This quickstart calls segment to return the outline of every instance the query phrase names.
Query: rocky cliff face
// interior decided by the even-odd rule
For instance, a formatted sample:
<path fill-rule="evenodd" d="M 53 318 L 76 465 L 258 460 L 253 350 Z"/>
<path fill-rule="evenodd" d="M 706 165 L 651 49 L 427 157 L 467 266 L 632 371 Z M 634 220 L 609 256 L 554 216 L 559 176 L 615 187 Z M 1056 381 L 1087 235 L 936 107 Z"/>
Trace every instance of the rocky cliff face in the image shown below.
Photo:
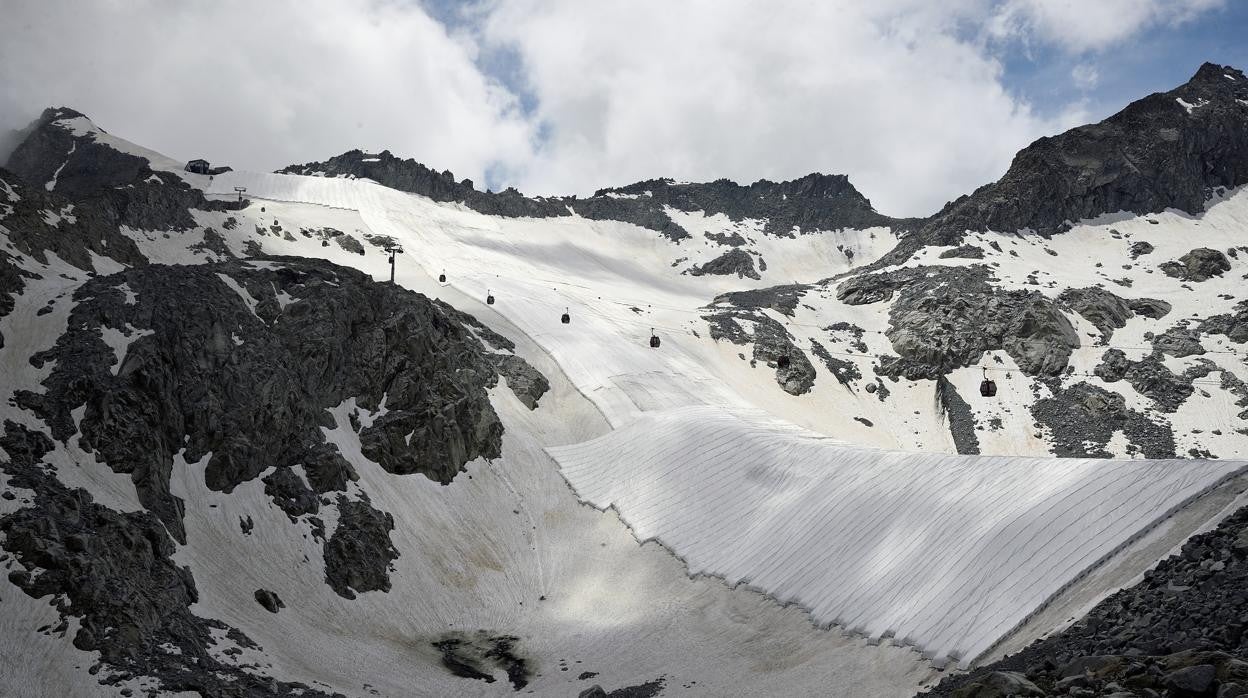
<path fill-rule="evenodd" d="M 811 174 L 796 180 L 777 183 L 762 179 L 746 187 L 724 179 L 708 183 L 678 183 L 669 179 L 648 180 L 623 187 L 598 190 L 592 197 L 525 197 L 513 188 L 497 193 L 477 191 L 471 180 L 456 181 L 449 171 L 439 173 L 413 160 L 397 158 L 387 150 L 373 156 L 354 149 L 325 161 L 289 166 L 278 172 L 319 176 L 367 178 L 394 189 L 423 195 L 434 200 L 459 202 L 482 213 L 510 217 L 555 217 L 575 214 L 594 220 L 617 220 L 655 230 L 676 241 L 690 235 L 665 212 L 665 207 L 710 215 L 723 214 L 733 221 L 751 219 L 764 220 L 764 233 L 783 236 L 851 228 L 858 229 L 895 224 L 894 220 L 877 213 L 844 175 Z"/>
<path fill-rule="evenodd" d="M 235 648 L 260 649 L 250 638 L 221 621 L 199 617 L 189 608 L 199 599 L 192 573 L 172 560 L 176 546 L 157 517 L 147 511 L 121 513 L 95 502 L 89 491 L 64 487 L 43 459 L 54 447 L 46 435 L 6 420 L 0 440 L 0 473 L 7 475 L 8 487 L 23 493 L 22 507 L 0 518 L 0 547 L 4 549 L 9 581 L 33 598 L 52 598 L 61 622 L 49 631 L 65 638 L 72 620 L 77 622 L 71 641 L 80 650 L 98 653 L 99 660 L 89 670 L 104 686 L 135 676 L 151 677 L 165 691 L 192 691 L 207 695 L 294 695 L 327 696 L 309 686 L 264 678 L 211 654 L 214 632 L 222 633 Z"/>
<path fill-rule="evenodd" d="M 98 130 L 76 111 L 53 108 L 34 124 L 0 176 L 0 320 L 25 303 L 24 316 L 43 317 L 60 304 L 71 306 L 55 335 L 22 336 L 23 347 L 43 344 L 43 351 L 17 357 L 37 370 L 39 386 L 15 391 L 6 374 L 4 402 L 22 421 L 5 420 L 0 452 L 4 507 L 0 511 L 0 545 L 10 582 L 35 599 L 52 594 L 63 622 L 49 632 L 65 635 L 75 621 L 74 645 L 100 654 L 92 672 L 105 684 L 145 675 L 165 691 L 196 691 L 211 695 L 325 695 L 310 687 L 267 679 L 258 668 L 220 658 L 261 648 L 232 626 L 194 614 L 197 581 L 172 556 L 196 534 L 184 522 L 184 502 L 171 488 L 176 468 L 198 465 L 207 489 L 228 494 L 254 479 L 299 534 L 320 544 L 325 584 L 344 599 L 389 591 L 397 550 L 391 541 L 394 517 L 374 504 L 326 430 L 343 430 L 365 456 L 391 473 L 450 483 L 469 461 L 499 456 L 503 428 L 489 397 L 502 376 L 523 404 L 534 410 L 550 385 L 498 334 L 448 305 L 327 261 L 258 255 L 240 259 L 203 219 L 221 220 L 227 232 L 239 224 L 227 214 L 250 203 L 212 201 L 172 173 L 153 170 L 149 161 L 97 141 Z M 50 461 L 70 443 L 110 469 L 130 476 L 142 510 L 122 513 L 63 483 Z M 257 606 L 278 610 L 291 601 L 259 589 Z M 153 263 L 146 253 L 154 251 L 200 264 Z M 33 313 L 32 284 L 48 294 L 45 306 Z M 249 518 L 238 521 L 243 535 L 251 535 L 257 524 Z"/>
<path fill-rule="evenodd" d="M 211 453 L 204 475 L 211 490 L 228 491 L 272 468 L 302 467 L 315 493 L 343 491 L 356 474 L 319 431 L 334 424 L 325 411 L 353 397 L 358 408 L 379 414 L 358 432 L 364 453 L 392 473 L 420 473 L 445 484 L 471 459 L 498 457 L 502 430 L 485 391 L 496 382 L 497 370 L 474 335 L 424 297 L 388 284 L 378 284 L 356 271 L 312 260 L 284 258 L 190 266 L 151 265 L 91 280 L 78 291 L 69 329 L 52 349 L 33 358 L 37 362 L 55 362 L 42 394 L 18 393 L 17 400 L 45 419 L 60 442 L 80 433 L 82 447 L 96 451 L 115 471 L 132 474 L 142 501 L 182 540 L 181 504 L 167 486 L 175 452 L 191 463 Z M 81 406 L 86 411 L 76 424 L 70 413 Z"/>

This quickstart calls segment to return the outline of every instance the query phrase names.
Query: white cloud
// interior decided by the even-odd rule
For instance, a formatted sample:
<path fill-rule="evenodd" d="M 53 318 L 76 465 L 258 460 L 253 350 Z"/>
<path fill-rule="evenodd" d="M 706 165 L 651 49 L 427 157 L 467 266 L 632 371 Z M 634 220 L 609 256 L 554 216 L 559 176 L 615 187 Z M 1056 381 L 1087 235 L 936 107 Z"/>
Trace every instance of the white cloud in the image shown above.
<path fill-rule="evenodd" d="M 1082 90 L 1089 90 L 1096 87 L 1099 82 L 1099 72 L 1095 66 L 1087 63 L 1081 63 L 1074 66 L 1071 71 L 1071 77 L 1076 86 Z"/>
<path fill-rule="evenodd" d="M 1182 24 L 1204 13 L 1225 6 L 1225 0 L 1006 0 L 996 7 L 987 25 L 990 32 L 998 39 L 1021 38 L 1056 44 L 1072 52 L 1093 52 L 1108 49 L 1151 27 Z"/>
<path fill-rule="evenodd" d="M 507 182 L 531 193 L 581 193 L 659 175 L 687 179 L 787 179 L 813 172 L 844 173 L 886 214 L 920 216 L 1002 174 L 1019 147 L 1085 119 L 1082 102 L 1047 107 L 1043 117 L 1004 86 L 997 55 L 1006 46 L 1054 42 L 1074 52 L 1107 46 L 1160 23 L 1177 23 L 1219 4 L 1217 0 L 1062 2 L 1055 0 L 929 0 L 728 2 L 723 1 L 587 3 L 582 0 L 486 0 L 443 8 L 460 19 L 452 35 L 414 0 L 220 0 L 216 2 L 13 0 L 0 24 L 0 126 L 12 126 L 50 104 L 77 107 L 114 132 L 176 157 L 204 156 L 217 163 L 262 170 L 325 157 L 355 147 L 390 150 L 484 184 L 485 172 L 505 173 Z M 1088 89 L 1099 79 L 1094 61 L 1080 59 L 1070 79 Z M 507 77 L 507 87 L 483 73 L 483 63 Z M 533 99 L 532 113 L 521 113 L 517 92 Z"/>
<path fill-rule="evenodd" d="M 175 157 L 204 156 L 222 164 L 265 169 L 327 157 L 354 147 L 372 150 L 387 148 L 479 180 L 491 162 L 524 162 L 530 157 L 531 125 L 515 112 L 513 95 L 487 80 L 475 66 L 475 47 L 450 36 L 415 3 L 314 0 L 219 1 L 207 2 L 33 0 L 6 4 L 0 38 L 0 124 L 10 127 L 48 105 L 71 106 L 91 116 L 101 127 Z"/>

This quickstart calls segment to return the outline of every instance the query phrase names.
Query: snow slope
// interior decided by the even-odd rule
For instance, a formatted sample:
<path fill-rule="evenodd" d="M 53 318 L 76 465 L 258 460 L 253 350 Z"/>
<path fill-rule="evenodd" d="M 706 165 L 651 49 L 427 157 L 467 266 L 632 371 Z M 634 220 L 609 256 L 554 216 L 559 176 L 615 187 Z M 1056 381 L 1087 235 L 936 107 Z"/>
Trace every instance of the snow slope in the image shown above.
<path fill-rule="evenodd" d="M 371 231 L 396 238 L 428 277 L 445 271 L 453 287 L 480 298 L 488 287 L 500 300 L 494 307 L 548 352 L 617 431 L 582 446 L 551 450 L 579 498 L 598 507 L 615 506 L 640 540 L 658 539 L 688 563 L 691 571 L 713 574 L 808 608 L 818 622 L 915 645 L 940 663 L 949 657 L 967 666 L 1086 572 L 1180 508 L 1244 468 L 1241 461 L 1112 461 L 961 457 L 927 453 L 896 453 L 839 444 L 798 428 L 776 426 L 778 419 L 846 439 L 884 446 L 946 444 L 931 435 L 948 433 L 920 384 L 897 384 L 884 418 L 909 424 L 922 441 L 906 443 L 898 429 L 874 430 L 875 439 L 860 439 L 845 397 L 873 408 L 878 401 L 823 378 L 812 394 L 794 398 L 780 392 L 766 371 L 751 371 L 731 350 L 699 335 L 698 311 L 714 293 L 742 286 L 741 281 L 664 274 L 678 246 L 634 225 L 570 219 L 503 220 L 386 189 L 368 181 L 238 173 L 215 179 L 213 191 L 223 195 L 239 185 L 262 197 L 355 209 Z M 820 293 L 786 327 L 799 337 L 846 315 L 879 333 L 885 326 L 879 309 L 837 307 L 846 314 L 804 315 L 833 300 Z M 828 273 L 825 259 L 813 255 L 806 267 L 796 258 L 787 278 L 812 282 Z M 1002 453 L 1043 453 L 1043 440 L 997 441 Z M 843 576 L 874 567 L 890 581 L 845 586 Z M 913 532 L 925 526 L 942 545 L 914 545 Z M 643 344 L 652 325 L 665 339 L 660 352 Z M 912 543 L 891 561 L 882 557 L 900 541 Z M 975 409 L 983 401 L 971 387 L 963 390 Z M 572 325 L 556 322 L 564 307 L 571 309 Z M 863 531 L 863 516 L 887 511 Z M 1066 555 L 1062 564 L 1049 564 L 1051 555 Z M 1000 544 L 1025 538 L 1029 545 Z"/>
<path fill-rule="evenodd" d="M 354 210 L 372 234 L 395 238 L 407 252 L 399 258 L 398 281 L 405 285 L 446 272 L 450 286 L 474 298 L 484 298 L 488 289 L 499 299 L 495 309 L 540 342 L 614 426 L 624 424 L 641 411 L 694 404 L 753 405 L 753 395 L 766 395 L 783 414 L 800 421 L 809 404 L 763 388 L 776 383 L 761 370 L 742 386 L 742 361 L 707 338 L 702 308 L 715 293 L 738 290 L 751 282 L 737 278 L 683 276 L 672 266 L 674 260 L 688 256 L 686 248 L 705 241 L 674 243 L 648 230 L 626 223 L 589 220 L 574 216 L 554 219 L 502 219 L 393 190 L 365 180 L 233 172 L 200 182 L 214 195 L 232 196 L 236 186 L 245 186 L 249 197 Z M 815 280 L 839 269 L 828 262 L 840 242 L 818 236 L 764 239 L 770 266 L 781 278 Z M 296 247 L 265 239 L 266 251 L 321 255 L 301 240 Z M 877 253 L 885 252 L 893 237 L 881 229 L 872 244 Z M 646 344 L 652 327 L 663 339 L 663 352 L 652 351 Z M 273 218 L 285 223 L 283 209 L 296 216 L 295 209 L 274 208 Z M 566 307 L 573 323 L 564 326 L 558 321 Z M 388 278 L 388 270 L 374 266 L 370 270 L 379 278 Z M 870 258 L 869 250 L 858 253 L 857 259 Z M 840 269 L 849 269 L 843 255 Z M 354 267 L 362 260 L 348 258 Z"/>

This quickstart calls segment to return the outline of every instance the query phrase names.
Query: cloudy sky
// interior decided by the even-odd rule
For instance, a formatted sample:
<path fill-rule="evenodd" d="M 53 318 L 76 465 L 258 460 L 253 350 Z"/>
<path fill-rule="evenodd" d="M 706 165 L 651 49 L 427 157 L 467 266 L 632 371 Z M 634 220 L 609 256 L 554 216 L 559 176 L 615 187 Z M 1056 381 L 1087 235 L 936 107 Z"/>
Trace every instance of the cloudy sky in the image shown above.
<path fill-rule="evenodd" d="M 1001 176 L 1014 153 L 1035 138 L 1111 114 L 1134 98 L 1183 83 L 1204 60 L 1248 68 L 1248 3 L 1235 0 L 860 0 L 791 1 L 397 0 L 216 0 L 209 2 L 154 0 L 0 0 L 0 129 L 25 124 L 47 105 L 73 106 L 111 132 L 178 158 L 202 157 L 242 169 L 272 170 L 291 163 L 318 160 L 354 147 L 391 151 L 496 189 L 511 185 L 533 194 L 577 193 L 663 175 L 685 180 L 795 178 L 813 171 L 847 174 L 880 211 L 893 215 L 926 215 L 954 197 Z"/>

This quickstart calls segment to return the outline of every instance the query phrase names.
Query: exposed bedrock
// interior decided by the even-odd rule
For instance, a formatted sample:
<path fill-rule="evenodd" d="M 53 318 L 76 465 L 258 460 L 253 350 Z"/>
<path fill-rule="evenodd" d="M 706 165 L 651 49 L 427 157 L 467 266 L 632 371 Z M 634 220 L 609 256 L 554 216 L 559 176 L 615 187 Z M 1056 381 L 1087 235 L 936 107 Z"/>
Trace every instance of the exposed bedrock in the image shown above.
<path fill-rule="evenodd" d="M 816 355 L 841 384 L 850 387 L 855 382 L 861 380 L 862 374 L 854 362 L 833 356 L 821 342 L 811 339 L 812 350 Z"/>
<path fill-rule="evenodd" d="M 1035 291 L 1004 291 L 991 285 L 988 269 L 978 265 L 966 267 L 921 267 L 852 277 L 839 285 L 837 297 L 850 305 L 880 302 L 898 294 L 889 311 L 890 326 L 886 333 L 899 356 L 882 358 L 879 372 L 915 380 L 923 378 L 933 379 L 956 368 L 975 365 L 987 350 L 1004 349 L 1027 375 L 1056 375 L 1066 368 L 1072 349 L 1080 344 L 1073 327 L 1054 302 Z"/>
<path fill-rule="evenodd" d="M 775 369 L 776 382 L 788 393 L 798 395 L 808 392 L 814 383 L 816 372 L 805 352 L 795 344 L 792 335 L 777 321 L 761 313 L 744 310 L 724 310 L 702 317 L 709 325 L 711 338 L 716 341 L 725 340 L 737 345 L 753 344 L 752 359 L 756 362 L 760 361 Z M 742 325 L 742 321 L 753 326 L 748 332 Z"/>
<path fill-rule="evenodd" d="M 938 414 L 947 421 L 958 454 L 980 454 L 980 444 L 976 432 L 976 422 L 970 406 L 958 392 L 955 386 L 943 375 L 936 378 L 936 399 Z"/>
<path fill-rule="evenodd" d="M 1224 335 L 1233 342 L 1241 344 L 1248 341 L 1248 301 L 1239 301 L 1231 313 L 1215 315 L 1207 318 L 1200 323 L 1198 330 L 1203 333 Z"/>
<path fill-rule="evenodd" d="M 0 250 L 0 320 L 13 311 L 16 303 L 16 298 L 25 288 L 25 280 L 34 276 L 17 265 L 12 256 Z M 4 348 L 4 336 L 0 333 L 0 348 Z M 0 217 L 0 225 L 2 225 L 2 217 Z"/>
<path fill-rule="evenodd" d="M 191 209 L 218 211 L 239 209 L 247 202 L 210 200 L 172 173 L 153 171 L 147 159 L 119 151 L 96 141 L 94 133 L 76 134 L 65 123 L 83 116 L 70 109 L 47 109 L 11 156 L 0 178 L 13 188 L 18 200 L 10 203 L 14 211 L 3 217 L 15 247 L 44 263 L 47 251 L 82 269 L 92 271 L 91 253 L 131 266 L 147 263 L 133 241 L 120 232 L 121 225 L 138 230 L 181 232 L 196 227 Z"/>
<path fill-rule="evenodd" d="M 153 265 L 93 279 L 77 291 L 68 330 L 53 348 L 31 358 L 34 363 L 56 362 L 41 394 L 22 392 L 16 399 L 48 420 L 54 438 L 64 441 L 79 433 L 82 447 L 96 452 L 113 470 L 132 475 L 142 502 L 182 541 L 181 502 L 169 492 L 169 479 L 175 453 L 192 463 L 211 453 L 204 473 L 208 487 L 226 492 L 272 468 L 283 469 L 301 465 L 313 492 L 343 490 L 356 474 L 334 446 L 326 443 L 322 428 L 336 426 L 328 410 L 354 397 L 357 407 L 374 413 L 358 430 L 363 453 L 393 474 L 420 473 L 445 484 L 470 460 L 499 456 L 502 428 L 485 392 L 498 381 L 494 361 L 476 336 L 438 304 L 417 294 L 326 262 L 294 258 L 269 258 L 258 262 L 238 260 L 190 267 Z M 312 498 L 295 478 L 273 474 L 264 483 L 276 503 L 293 516 L 316 509 Z M 85 408 L 77 424 L 70 412 Z"/>
<path fill-rule="evenodd" d="M 1123 396 L 1086 382 L 1080 382 L 1064 388 L 1052 382 L 1050 386 L 1053 396 L 1037 400 L 1031 407 L 1032 416 L 1050 431 L 1053 453 L 1060 457 L 1079 457 L 1112 458 L 1112 454 L 1106 448 L 1115 433 L 1121 432 L 1128 441 L 1127 453 L 1140 454 L 1147 458 L 1175 458 L 1175 443 L 1169 426 L 1151 421 L 1145 414 L 1127 408 Z"/>
<path fill-rule="evenodd" d="M 812 290 L 813 286 L 802 284 L 787 284 L 757 289 L 729 292 L 721 294 L 714 299 L 713 304 L 718 305 L 726 304 L 742 310 L 755 310 L 770 309 L 790 317 L 794 315 L 798 303 L 805 294 Z"/>
<path fill-rule="evenodd" d="M 1124 379 L 1138 392 L 1152 400 L 1162 412 L 1175 412 L 1193 393 L 1192 378 L 1174 373 L 1162 363 L 1160 355 L 1156 352 L 1139 361 L 1131 361 L 1126 358 L 1125 353 L 1118 349 L 1110 349 L 1102 356 L 1102 362 L 1094 369 L 1094 373 L 1110 384 Z"/>
<path fill-rule="evenodd" d="M 399 555 L 388 536 L 394 527 L 393 515 L 374 509 L 367 501 L 350 501 L 340 495 L 337 504 L 340 516 L 336 529 L 325 543 L 323 553 L 326 571 L 326 581 L 335 592 L 347 599 L 355 599 L 356 592 L 389 591 L 391 586 L 389 575 L 391 563 Z"/>

